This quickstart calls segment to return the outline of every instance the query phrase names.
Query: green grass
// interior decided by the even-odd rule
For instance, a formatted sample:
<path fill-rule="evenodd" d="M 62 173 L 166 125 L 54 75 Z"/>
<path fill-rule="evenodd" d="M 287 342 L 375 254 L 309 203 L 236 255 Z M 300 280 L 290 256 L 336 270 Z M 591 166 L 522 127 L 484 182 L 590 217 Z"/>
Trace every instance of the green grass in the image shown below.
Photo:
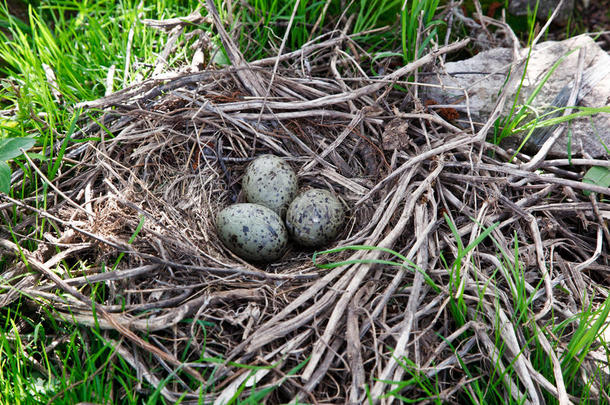
<path fill-rule="evenodd" d="M 12 17 L 4 4 L 0 5 L 0 20 L 8 28 L 0 34 L 0 59 L 4 62 L 0 68 L 0 74 L 5 77 L 0 86 L 0 107 L 14 111 L 12 117 L 0 119 L 0 138 L 34 136 L 41 151 L 35 157 L 49 163 L 46 174 L 54 175 L 63 156 L 55 156 L 54 148 L 56 142 L 72 142 L 64 135 L 79 128 L 79 113 L 74 111 L 72 107 L 75 103 L 98 98 L 106 92 L 106 79 L 112 66 L 116 68 L 112 90 L 117 90 L 131 84 L 135 79 L 149 75 L 157 55 L 164 47 L 167 34 L 140 24 L 140 18 L 162 19 L 178 15 L 185 15 L 198 5 L 197 1 L 182 1 L 161 0 L 141 6 L 138 1 L 75 1 L 57 0 L 38 4 L 29 8 L 28 21 L 21 22 Z M 184 58 L 189 46 L 184 46 L 184 50 L 173 55 L 169 62 L 171 67 Z M 12 190 L 22 199 L 32 190 Z M 36 179 L 36 175 L 24 165 L 27 176 Z M 54 79 L 49 79 L 49 72 L 53 73 Z M 130 42 L 130 31 L 134 32 Z"/>
<path fill-rule="evenodd" d="M 0 331 L 0 402 L 6 404 L 22 404 L 45 403 L 52 400 L 54 404 L 73 404 L 83 401 L 103 403 L 117 399 L 126 404 L 140 403 L 141 395 L 135 391 L 137 378 L 133 369 L 118 356 L 112 347 L 100 335 L 99 331 L 53 322 L 53 316 L 44 316 L 49 322 L 42 322 L 26 315 L 26 310 L 18 304 L 13 306 L 14 310 L 2 309 L 0 316 L 2 323 Z"/>
<path fill-rule="evenodd" d="M 399 381 L 389 381 L 387 382 L 396 386 L 396 387 L 387 392 L 384 396 L 386 398 L 392 397 L 399 400 L 404 403 L 411 403 L 415 404 L 427 401 L 439 405 L 443 404 L 441 393 L 442 390 L 439 383 L 438 376 L 430 378 L 420 371 L 417 365 L 412 361 L 406 357 L 398 361 L 399 365 L 404 369 L 409 378 Z M 402 394 L 403 390 L 412 387 L 417 388 L 415 392 L 421 392 L 421 396 L 416 394 L 408 397 Z"/>
<path fill-rule="evenodd" d="M 401 270 L 412 272 L 420 272 L 423 276 L 427 284 L 437 292 L 440 292 L 440 289 L 426 273 L 423 269 L 420 268 L 414 263 L 401 254 L 393 250 L 376 246 L 362 245 L 351 245 L 327 250 L 314 252 L 312 259 L 314 265 L 321 269 L 331 269 L 345 265 L 366 263 L 364 264 L 377 264 L 393 266 Z M 361 250 L 368 251 L 375 250 L 390 254 L 401 261 L 377 259 L 359 259 L 325 263 L 323 264 L 316 261 L 317 257 L 321 255 L 336 253 L 346 251 L 352 251 L 355 250 Z"/>
<path fill-rule="evenodd" d="M 404 62 L 410 62 L 422 54 L 437 34 L 437 26 L 443 23 L 433 19 L 440 0 L 423 0 L 407 1 L 403 11 L 403 0 L 362 0 L 351 2 L 346 10 L 342 9 L 343 4 L 340 0 L 324 1 L 320 0 L 310 2 L 300 1 L 287 38 L 286 47 L 291 50 L 299 49 L 317 36 L 328 34 L 333 29 L 344 30 L 348 18 L 352 18 L 346 34 L 356 35 L 355 41 L 371 54 L 381 57 L 402 56 Z M 237 7 L 233 19 L 239 28 L 239 44 L 247 60 L 254 60 L 275 54 L 279 49 L 293 12 L 296 0 L 285 1 L 271 0 L 252 0 L 249 7 Z M 422 34 L 418 34 L 420 13 L 424 15 Z M 385 31 L 367 32 L 384 27 Z M 401 46 L 403 52 L 391 52 Z M 395 31 L 402 31 L 400 38 L 395 35 Z M 218 8 L 222 2 L 217 1 Z"/>
<path fill-rule="evenodd" d="M 427 46 L 431 40 L 436 39 L 438 25 L 444 25 L 443 21 L 434 20 L 439 3 L 439 0 L 425 0 L 417 1 L 405 2 L 405 6 L 401 11 L 401 40 L 403 56 L 403 62 L 407 63 L 419 58 L 427 48 Z M 421 36 L 420 43 L 416 40 Z"/>

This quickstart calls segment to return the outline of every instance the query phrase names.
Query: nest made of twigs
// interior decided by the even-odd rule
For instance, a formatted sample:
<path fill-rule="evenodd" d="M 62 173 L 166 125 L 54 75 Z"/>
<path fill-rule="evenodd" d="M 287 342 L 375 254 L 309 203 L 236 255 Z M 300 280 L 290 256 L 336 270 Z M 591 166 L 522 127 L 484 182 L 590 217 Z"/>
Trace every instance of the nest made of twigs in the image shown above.
<path fill-rule="evenodd" d="M 278 403 L 300 398 L 305 401 L 362 403 L 367 383 L 372 397 L 378 398 L 409 371 L 435 379 L 450 401 L 457 401 L 473 369 L 483 376 L 493 368 L 514 364 L 515 374 L 503 377 L 510 396 L 535 400 L 543 390 L 558 398 L 567 394 L 540 374 L 531 374 L 533 350 L 545 350 L 550 357 L 576 326 L 566 327 L 562 335 L 545 334 L 546 326 L 571 318 L 585 299 L 584 290 L 606 297 L 602 272 L 608 270 L 608 255 L 598 247 L 608 231 L 600 215 L 610 205 L 581 195 L 575 187 L 601 191 L 592 185 L 578 186 L 579 173 L 558 168 L 562 162 L 542 162 L 549 176 L 518 168 L 530 158 L 519 153 L 514 163 L 505 163 L 512 156 L 484 140 L 492 120 L 484 124 L 449 122 L 430 112 L 409 95 L 393 87 L 413 73 L 445 53 L 459 49 L 465 42 L 445 46 L 383 77 L 367 78 L 353 59 L 338 60 L 336 49 L 346 38 L 318 42 L 280 58 L 147 81 L 86 105 L 103 111 L 100 121 L 86 126 L 79 134 L 102 139 L 71 147 L 61 175 L 55 180 L 48 210 L 37 212 L 53 223 L 36 252 L 26 254 L 34 268 L 45 275 L 37 284 L 34 272 L 1 296 L 3 306 L 25 291 L 29 298 L 51 308 L 62 320 L 116 330 L 129 339 L 112 342 L 120 354 L 154 387 L 171 374 L 190 375 L 196 384 L 180 382 L 160 391 L 167 400 L 222 402 L 236 393 L 240 386 L 281 386 L 267 401 Z M 324 269 L 313 264 L 311 251 L 293 245 L 281 259 L 268 265 L 245 263 L 220 244 L 214 225 L 215 214 L 226 205 L 241 200 L 240 179 L 249 160 L 265 152 L 284 157 L 299 174 L 300 186 L 331 189 L 348 208 L 348 218 L 339 238 L 327 247 L 352 247 L 317 257 Z M 531 299 L 528 309 L 538 324 L 524 324 L 513 318 L 516 303 L 515 267 L 524 278 L 519 281 Z M 537 333 L 554 340 L 552 346 L 534 347 L 526 337 Z M 222 364 L 209 363 L 209 372 L 195 366 L 201 358 L 222 358 Z M 594 351 L 584 359 L 585 373 L 596 371 Z M 416 386 L 407 386 L 402 394 L 414 397 L 422 395 Z M 26 269 L 17 265 L 2 276 L 8 279 Z M 238 363 L 264 367 L 252 375 Z M 467 319 L 455 319 L 456 305 L 462 305 Z M 318 76 L 312 77 L 301 62 L 306 58 Z M 295 378 L 286 378 L 286 373 L 305 362 Z M 508 349 L 500 353 L 493 341 L 499 337 Z M 12 200 L 25 213 L 35 208 Z M 91 301 L 96 300 L 97 317 L 91 313 Z M 410 113 L 401 112 L 406 104 L 415 108 Z M 69 270 L 57 263 L 80 265 Z M 15 248 L 7 240 L 2 247 Z"/>

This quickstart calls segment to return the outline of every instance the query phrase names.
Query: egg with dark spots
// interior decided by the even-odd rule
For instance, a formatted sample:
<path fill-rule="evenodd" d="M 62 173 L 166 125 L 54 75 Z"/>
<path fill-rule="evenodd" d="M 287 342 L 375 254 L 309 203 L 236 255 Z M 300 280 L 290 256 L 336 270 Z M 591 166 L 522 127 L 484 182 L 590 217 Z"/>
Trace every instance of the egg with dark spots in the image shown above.
<path fill-rule="evenodd" d="M 260 155 L 248 165 L 242 180 L 242 187 L 246 200 L 250 203 L 263 205 L 271 209 L 283 218 L 290 203 L 296 195 L 297 189 L 297 176 L 289 164 L 282 158 L 272 155 Z"/>
<path fill-rule="evenodd" d="M 223 244 L 235 254 L 247 260 L 262 262 L 269 262 L 280 258 L 284 253 L 287 245 L 288 237 L 286 228 L 280 216 L 269 208 L 258 204 L 243 203 L 230 205 L 218 213 L 216 220 L 217 233 Z"/>
<path fill-rule="evenodd" d="M 286 226 L 290 235 L 295 242 L 307 247 L 314 247 L 326 244 L 334 239 L 338 234 L 345 218 L 344 210 L 340 202 L 333 194 L 326 190 L 316 189 L 311 189 L 300 194 L 294 199 L 288 208 L 286 216 Z"/>

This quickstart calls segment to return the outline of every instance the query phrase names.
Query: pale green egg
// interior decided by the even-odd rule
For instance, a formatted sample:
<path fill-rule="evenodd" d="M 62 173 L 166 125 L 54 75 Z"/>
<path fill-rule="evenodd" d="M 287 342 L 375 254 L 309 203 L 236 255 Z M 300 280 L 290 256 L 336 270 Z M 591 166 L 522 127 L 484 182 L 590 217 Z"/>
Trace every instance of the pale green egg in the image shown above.
<path fill-rule="evenodd" d="M 268 262 L 280 258 L 285 251 L 288 239 L 286 228 L 281 218 L 272 209 L 256 204 L 244 203 L 230 205 L 218 213 L 216 220 L 217 233 L 224 245 L 237 255 L 247 260 Z"/>
<path fill-rule="evenodd" d="M 247 201 L 251 203 L 263 205 L 271 209 L 283 218 L 285 215 L 287 207 L 294 198 L 297 191 L 297 177 L 295 173 L 288 163 L 282 158 L 272 155 L 261 155 L 250 163 L 245 172 L 242 182 L 242 189 Z"/>
<path fill-rule="evenodd" d="M 333 194 L 326 190 L 316 189 L 312 189 L 300 194 L 293 200 L 288 209 L 286 216 L 286 226 L 291 237 L 298 243 L 304 246 L 311 247 L 319 246 L 327 243 L 334 239 L 338 234 L 344 221 L 345 214 L 341 203 Z"/>

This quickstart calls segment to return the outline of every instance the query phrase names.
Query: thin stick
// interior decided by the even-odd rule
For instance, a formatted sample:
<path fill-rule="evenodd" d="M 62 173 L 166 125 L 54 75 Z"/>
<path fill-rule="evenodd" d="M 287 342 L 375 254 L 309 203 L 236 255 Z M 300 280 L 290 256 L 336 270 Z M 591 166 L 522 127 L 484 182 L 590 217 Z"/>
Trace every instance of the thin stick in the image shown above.
<path fill-rule="evenodd" d="M 272 87 L 276 76 L 279 63 L 280 59 L 279 57 L 283 52 L 287 39 L 291 31 L 291 28 L 301 0 L 296 0 L 291 15 L 286 31 L 283 38 L 278 52 L 278 56 L 274 64 L 273 69 L 270 80 L 265 92 L 263 105 L 260 110 L 258 119 L 258 123 L 260 124 L 261 118 Z"/>
<path fill-rule="evenodd" d="M 89 210 L 81 206 L 75 202 L 58 188 L 49 180 L 35 164 L 24 150 L 20 149 L 26 159 L 46 184 L 50 187 L 62 197 L 66 202 L 74 207 L 79 210 L 82 211 L 92 218 L 96 215 Z"/>

